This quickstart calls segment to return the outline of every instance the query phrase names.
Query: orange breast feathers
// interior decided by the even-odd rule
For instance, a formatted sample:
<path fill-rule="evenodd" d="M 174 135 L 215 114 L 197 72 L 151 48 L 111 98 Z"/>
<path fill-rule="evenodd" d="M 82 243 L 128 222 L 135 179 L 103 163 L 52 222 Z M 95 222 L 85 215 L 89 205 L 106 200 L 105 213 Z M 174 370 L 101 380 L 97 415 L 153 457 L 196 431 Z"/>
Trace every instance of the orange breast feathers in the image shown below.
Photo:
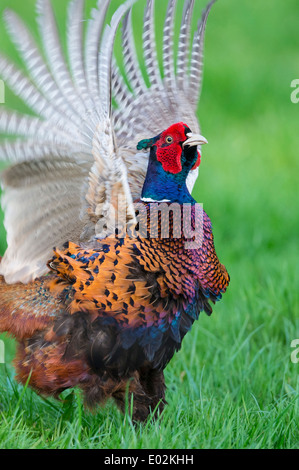
<path fill-rule="evenodd" d="M 52 293 L 62 292 L 66 285 L 73 285 L 66 307 L 71 314 L 80 311 L 88 312 L 92 317 L 105 316 L 114 317 L 118 323 L 134 328 L 145 324 L 151 326 L 169 315 L 169 322 L 175 313 L 171 307 L 176 299 L 180 298 L 186 307 L 193 302 L 199 289 L 206 300 L 216 301 L 226 289 L 229 278 L 224 266 L 220 264 L 214 249 L 213 238 L 206 233 L 202 247 L 198 250 L 184 250 L 183 240 L 173 239 L 134 239 L 130 238 L 120 239 L 113 238 L 94 242 L 93 249 L 85 249 L 73 243 L 67 243 L 64 250 L 56 250 L 49 267 L 57 273 L 58 277 L 50 282 L 49 287 Z"/>
<path fill-rule="evenodd" d="M 96 318 L 98 316 L 113 316 L 118 322 L 131 327 L 141 326 L 146 321 L 147 325 L 154 324 L 157 318 L 167 314 L 163 311 L 167 301 L 165 287 L 162 281 L 164 271 L 161 266 L 162 260 L 156 261 L 149 252 L 146 260 L 138 255 L 138 242 L 131 239 L 120 240 L 112 239 L 103 242 L 96 242 L 98 246 L 93 250 L 85 250 L 81 247 L 72 243 L 68 243 L 64 251 L 56 250 L 53 260 L 49 263 L 49 267 L 57 272 L 58 278 L 49 284 L 50 291 L 60 293 L 66 284 L 72 283 L 73 292 L 68 307 L 70 313 L 85 311 Z"/>

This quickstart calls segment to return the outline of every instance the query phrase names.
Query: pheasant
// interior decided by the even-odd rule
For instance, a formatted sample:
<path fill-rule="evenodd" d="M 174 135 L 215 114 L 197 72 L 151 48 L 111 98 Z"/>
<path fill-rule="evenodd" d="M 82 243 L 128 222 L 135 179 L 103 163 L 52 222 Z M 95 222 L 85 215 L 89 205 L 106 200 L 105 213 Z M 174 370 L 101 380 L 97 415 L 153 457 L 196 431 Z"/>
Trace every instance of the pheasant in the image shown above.
<path fill-rule="evenodd" d="M 163 43 L 163 79 L 157 61 L 154 25 L 154 0 L 148 0 L 145 9 L 143 38 L 145 67 L 150 83 L 148 88 L 141 72 L 132 31 L 132 11 L 134 0 L 127 1 L 116 10 L 108 26 L 105 21 L 110 0 L 99 0 L 97 8 L 93 9 L 83 35 L 84 0 L 72 0 L 68 7 L 67 29 L 69 66 L 63 56 L 52 8 L 49 0 L 37 0 L 37 17 L 43 49 L 42 53 L 20 18 L 9 9 L 5 13 L 7 28 L 26 65 L 29 78 L 1 55 L 0 74 L 7 84 L 35 113 L 36 117 L 5 111 L 0 114 L 0 131 L 18 138 L 4 140 L 0 146 L 0 156 L 11 164 L 2 174 L 3 197 L 8 246 L 0 264 L 0 332 L 7 332 L 17 340 L 18 348 L 15 363 L 18 381 L 28 384 L 41 395 L 58 397 L 62 391 L 75 387 L 82 388 L 87 406 L 93 407 L 112 397 L 123 411 L 128 393 L 133 395 L 133 419 L 143 421 L 153 412 L 161 412 L 165 404 L 165 384 L 163 371 L 201 311 L 212 314 L 212 305 L 221 298 L 229 283 L 229 274 L 216 256 L 210 219 L 191 195 L 201 160 L 201 145 L 208 143 L 201 135 L 196 114 L 202 71 L 203 40 L 207 18 L 214 0 L 206 7 L 191 42 L 191 23 L 194 0 L 185 0 L 176 62 L 173 53 L 176 0 L 169 0 L 165 21 Z M 114 41 L 121 22 L 125 79 L 114 56 Z"/>

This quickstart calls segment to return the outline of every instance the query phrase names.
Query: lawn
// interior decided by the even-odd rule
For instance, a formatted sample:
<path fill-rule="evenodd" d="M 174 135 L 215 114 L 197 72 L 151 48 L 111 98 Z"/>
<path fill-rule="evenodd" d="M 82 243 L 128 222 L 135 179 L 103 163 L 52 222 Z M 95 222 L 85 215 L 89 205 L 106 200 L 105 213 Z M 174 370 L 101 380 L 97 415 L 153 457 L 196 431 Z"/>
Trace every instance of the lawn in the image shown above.
<path fill-rule="evenodd" d="M 64 401 L 45 400 L 14 382 L 13 356 L 15 343 L 4 336 L 6 365 L 0 365 L 0 448 L 159 448 L 163 449 L 230 448 L 297 448 L 299 443 L 299 363 L 291 362 L 291 341 L 299 337 L 299 214 L 298 206 L 299 144 L 299 105 L 291 102 L 291 81 L 299 77 L 299 4 L 297 0 L 266 0 L 262 2 L 221 0 L 214 6 L 208 21 L 205 52 L 204 84 L 198 111 L 203 134 L 210 142 L 204 149 L 200 173 L 194 192 L 198 202 L 202 202 L 213 223 L 217 253 L 231 275 L 231 283 L 221 302 L 217 304 L 211 317 L 201 314 L 199 320 L 166 370 L 167 396 L 168 406 L 158 422 L 149 421 L 144 425 L 133 426 L 129 414 L 123 417 L 112 403 L 92 414 L 84 409 L 79 391 L 65 392 Z M 33 24 L 34 0 L 14 0 L 13 7 L 28 23 Z M 9 42 L 1 20 L 0 26 L 1 50 L 17 61 L 13 46 Z M 135 7 L 136 34 L 142 28 L 142 0 Z M 6 98 L 7 106 L 23 110 L 24 106 L 7 91 Z M 55 0 L 61 26 L 65 17 L 65 5 Z M 1 220 L 0 254 L 5 251 L 5 234 Z M 13 3 L 9 0 L 1 0 L 0 13 Z M 205 4 L 202 0 L 196 0 L 195 17 Z M 159 0 L 159 7 L 165 11 L 167 1 Z M 157 13 L 157 24 L 162 25 L 162 18 Z"/>

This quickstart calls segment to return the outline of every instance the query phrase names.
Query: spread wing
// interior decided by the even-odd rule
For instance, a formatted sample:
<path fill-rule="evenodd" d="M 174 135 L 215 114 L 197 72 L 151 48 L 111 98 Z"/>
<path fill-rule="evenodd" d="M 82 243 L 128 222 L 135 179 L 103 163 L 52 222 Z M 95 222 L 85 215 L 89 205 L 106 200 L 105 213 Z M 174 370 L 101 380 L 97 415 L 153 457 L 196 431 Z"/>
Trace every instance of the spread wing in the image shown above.
<path fill-rule="evenodd" d="M 1 203 L 4 209 L 8 248 L 1 262 L 0 271 L 8 283 L 20 281 L 27 282 L 47 272 L 46 264 L 54 246 L 61 246 L 67 240 L 87 240 L 96 235 L 103 237 L 109 232 L 119 204 L 123 205 L 120 211 L 126 215 L 125 223 L 134 220 L 134 212 L 125 163 L 122 159 L 115 140 L 111 112 L 111 62 L 115 35 L 121 19 L 134 0 L 128 1 L 115 12 L 110 25 L 103 30 L 104 20 L 109 1 L 103 2 L 88 24 L 86 52 L 94 57 L 92 63 L 90 56 L 84 58 L 82 51 L 83 0 L 75 0 L 69 3 L 68 22 L 68 53 L 70 64 L 69 70 L 62 53 L 51 5 L 48 0 L 40 0 L 37 4 L 40 31 L 46 62 L 23 22 L 11 11 L 6 11 L 5 18 L 8 30 L 27 67 L 28 78 L 4 58 L 0 58 L 0 72 L 6 83 L 39 117 L 24 116 L 13 112 L 2 112 L 0 119 L 1 131 L 18 137 L 14 140 L 8 139 L 0 145 L 0 156 L 11 163 L 10 167 L 2 173 L 2 185 L 4 192 Z M 98 44 L 99 39 L 101 43 L 100 52 Z"/>
<path fill-rule="evenodd" d="M 125 215 L 124 225 L 135 221 L 132 200 L 140 196 L 149 157 L 146 153 L 136 153 L 136 143 L 143 138 L 156 135 L 169 125 L 179 121 L 186 121 L 196 133 L 199 129 L 196 113 L 201 81 L 204 29 L 212 1 L 207 8 L 191 41 L 190 29 L 194 0 L 186 0 L 182 19 L 177 60 L 175 60 L 173 41 L 176 0 L 169 1 L 164 30 L 163 49 L 164 75 L 162 79 L 157 59 L 154 25 L 154 0 L 148 0 L 145 9 L 143 40 L 145 64 L 151 87 L 146 86 L 137 57 L 132 28 L 132 6 L 135 0 L 128 0 L 116 11 L 109 26 L 105 26 L 110 0 L 99 0 L 84 28 L 84 0 L 71 0 L 68 7 L 67 28 L 67 58 L 64 56 L 50 0 L 37 0 L 37 17 L 41 46 L 40 48 L 20 18 L 11 9 L 4 12 L 8 31 L 25 65 L 26 72 L 20 70 L 4 56 L 0 54 L 0 75 L 5 83 L 33 112 L 30 116 L 11 111 L 0 111 L 0 133 L 8 138 L 0 140 L 0 159 L 9 163 L 2 176 L 2 205 L 4 209 L 8 248 L 1 262 L 0 272 L 8 283 L 29 281 L 47 272 L 47 262 L 54 246 L 60 247 L 68 240 L 78 243 L 96 236 L 104 236 L 111 231 L 117 212 Z M 112 56 L 116 31 L 123 17 L 123 58 L 126 75 L 125 80 Z M 197 176 L 196 169 L 188 178 L 191 189 Z M 117 106 L 111 109 L 112 97 Z"/>

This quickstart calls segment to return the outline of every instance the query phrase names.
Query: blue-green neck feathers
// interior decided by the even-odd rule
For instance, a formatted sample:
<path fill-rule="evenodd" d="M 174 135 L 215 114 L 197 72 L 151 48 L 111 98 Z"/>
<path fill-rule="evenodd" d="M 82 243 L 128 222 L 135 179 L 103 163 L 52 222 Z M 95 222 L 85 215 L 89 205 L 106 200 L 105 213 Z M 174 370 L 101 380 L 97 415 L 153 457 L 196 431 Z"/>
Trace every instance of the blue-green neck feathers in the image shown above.
<path fill-rule="evenodd" d="M 156 201 L 160 201 L 167 200 L 181 204 L 186 203 L 195 203 L 195 201 L 189 192 L 186 183 L 187 177 L 197 158 L 196 148 L 191 148 L 182 152 L 181 158 L 182 170 L 178 173 L 174 174 L 164 170 L 162 164 L 156 159 L 156 147 L 155 145 L 151 147 L 147 173 L 142 192 L 142 199 L 148 199 Z"/>

